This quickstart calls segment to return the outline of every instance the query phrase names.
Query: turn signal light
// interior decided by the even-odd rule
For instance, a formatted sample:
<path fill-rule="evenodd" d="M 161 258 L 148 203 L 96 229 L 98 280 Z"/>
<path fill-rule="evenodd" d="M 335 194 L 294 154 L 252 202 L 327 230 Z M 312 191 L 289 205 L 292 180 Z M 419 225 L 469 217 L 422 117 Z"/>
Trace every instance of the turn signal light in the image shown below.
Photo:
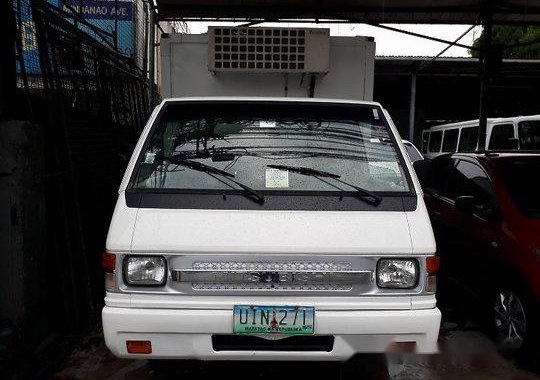
<path fill-rule="evenodd" d="M 434 274 L 438 273 L 439 269 L 439 257 L 437 256 L 431 256 L 426 258 L 426 270 L 428 274 Z"/>
<path fill-rule="evenodd" d="M 426 280 L 426 285 L 425 289 L 427 293 L 436 293 L 437 289 L 437 277 L 435 276 L 428 276 Z"/>
<path fill-rule="evenodd" d="M 108 272 L 104 274 L 105 285 L 105 289 L 111 291 L 115 289 L 116 285 L 116 277 L 114 273 Z"/>
<path fill-rule="evenodd" d="M 102 256 L 102 267 L 105 272 L 113 272 L 115 271 L 116 261 L 116 255 L 111 253 L 105 252 Z"/>
<path fill-rule="evenodd" d="M 152 348 L 151 341 L 126 341 L 127 351 L 128 353 L 135 354 L 151 354 L 152 352 Z"/>

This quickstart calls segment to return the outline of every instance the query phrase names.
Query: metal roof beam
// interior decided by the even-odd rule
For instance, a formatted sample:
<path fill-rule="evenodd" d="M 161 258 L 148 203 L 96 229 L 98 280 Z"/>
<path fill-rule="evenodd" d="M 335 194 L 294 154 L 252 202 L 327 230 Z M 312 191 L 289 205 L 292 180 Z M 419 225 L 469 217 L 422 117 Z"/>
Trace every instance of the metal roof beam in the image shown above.
<path fill-rule="evenodd" d="M 453 46 L 456 46 L 456 43 L 460 40 L 477 26 L 478 25 L 473 25 L 469 28 L 463 33 L 455 40 L 447 46 L 440 52 L 429 61 L 422 64 L 420 66 L 417 71 L 421 71 L 425 69 L 430 66 L 433 62 Z"/>
<path fill-rule="evenodd" d="M 370 23 L 367 24 L 369 25 L 405 34 L 433 41 L 444 43 L 450 45 L 472 50 L 479 51 L 480 49 L 475 47 L 458 43 L 455 41 L 451 41 L 438 38 L 417 33 L 404 30 L 386 25 Z"/>
<path fill-rule="evenodd" d="M 540 0 L 439 0 L 428 2 L 424 0 L 305 0 L 301 2 L 289 0 L 269 0 L 261 1 L 249 0 L 237 1 L 215 0 L 157 0 L 160 15 L 165 19 L 189 21 L 196 20 L 249 22 L 259 20 L 282 20 L 293 15 L 299 19 L 341 19 L 356 23 L 390 23 L 473 24 L 481 17 L 487 4 L 497 2 L 492 8 L 493 24 L 540 24 Z"/>

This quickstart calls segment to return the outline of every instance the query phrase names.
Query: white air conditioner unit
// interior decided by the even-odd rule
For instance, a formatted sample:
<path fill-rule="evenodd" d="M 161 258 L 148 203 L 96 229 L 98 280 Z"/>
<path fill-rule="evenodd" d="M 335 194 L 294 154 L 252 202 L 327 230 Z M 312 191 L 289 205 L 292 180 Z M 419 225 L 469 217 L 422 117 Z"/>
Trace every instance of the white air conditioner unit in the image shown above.
<path fill-rule="evenodd" d="M 323 74 L 329 72 L 329 29 L 303 28 L 229 27 L 209 27 L 208 34 L 208 69 L 213 72 L 253 72 L 308 73 L 318 73 Z"/>

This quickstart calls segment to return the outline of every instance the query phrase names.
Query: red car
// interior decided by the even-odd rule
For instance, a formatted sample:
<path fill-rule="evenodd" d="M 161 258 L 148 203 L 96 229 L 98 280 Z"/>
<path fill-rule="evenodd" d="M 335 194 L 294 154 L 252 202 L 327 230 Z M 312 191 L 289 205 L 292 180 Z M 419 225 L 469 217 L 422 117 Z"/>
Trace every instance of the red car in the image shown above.
<path fill-rule="evenodd" d="M 540 352 L 538 342 L 540 323 L 540 153 L 489 153 L 455 154 L 438 157 L 430 163 L 429 175 L 418 173 L 424 185 L 424 194 L 436 237 L 443 275 L 469 293 L 477 297 L 475 304 L 482 306 L 488 317 L 498 345 L 502 350 L 522 350 L 526 352 Z"/>

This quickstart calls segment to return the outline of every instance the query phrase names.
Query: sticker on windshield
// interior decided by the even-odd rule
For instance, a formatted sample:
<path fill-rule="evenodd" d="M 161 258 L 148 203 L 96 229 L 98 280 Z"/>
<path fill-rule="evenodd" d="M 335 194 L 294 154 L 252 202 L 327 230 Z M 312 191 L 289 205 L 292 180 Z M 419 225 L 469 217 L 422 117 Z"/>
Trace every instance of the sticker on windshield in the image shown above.
<path fill-rule="evenodd" d="M 375 120 L 379 120 L 379 114 L 377 109 L 375 108 L 372 109 L 373 113 L 373 116 Z"/>
<path fill-rule="evenodd" d="M 284 170 L 277 169 L 271 168 L 267 168 L 265 175 L 265 184 L 266 188 L 289 188 L 289 172 Z"/>
<path fill-rule="evenodd" d="M 144 163 L 147 164 L 153 164 L 155 160 L 156 154 L 157 153 L 147 152 L 145 156 Z"/>
<path fill-rule="evenodd" d="M 262 119 L 259 123 L 259 127 L 262 128 L 275 128 L 276 126 L 276 122 L 274 121 L 262 121 Z"/>

